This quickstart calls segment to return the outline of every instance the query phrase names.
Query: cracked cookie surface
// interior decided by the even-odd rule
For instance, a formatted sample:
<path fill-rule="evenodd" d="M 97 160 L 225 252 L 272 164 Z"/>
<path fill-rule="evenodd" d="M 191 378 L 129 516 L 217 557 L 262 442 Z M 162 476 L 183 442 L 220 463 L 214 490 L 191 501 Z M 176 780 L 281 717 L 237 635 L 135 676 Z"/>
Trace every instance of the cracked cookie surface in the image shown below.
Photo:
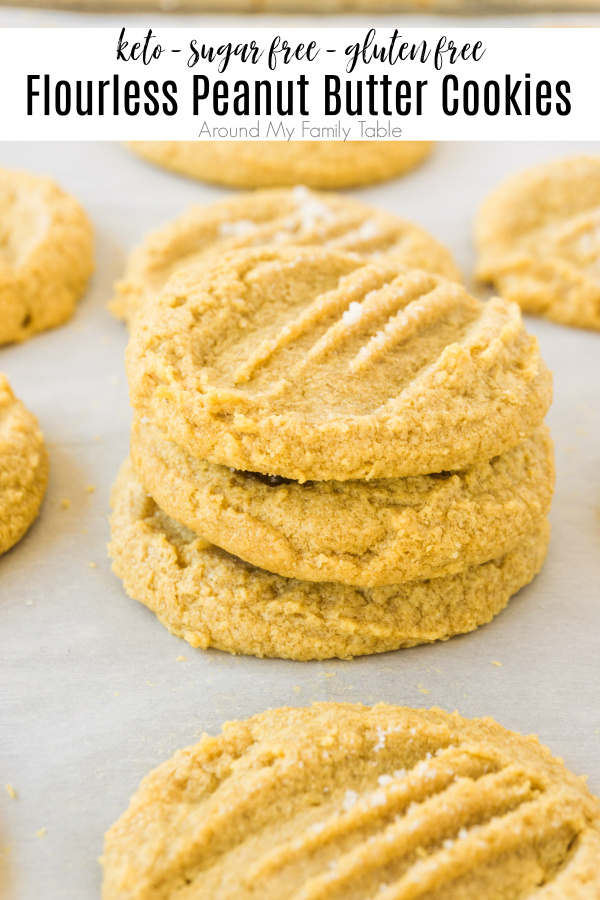
<path fill-rule="evenodd" d="M 433 143 L 426 141 L 349 141 L 341 142 L 319 141 L 233 141 L 161 141 L 155 142 L 131 142 L 128 146 L 144 159 L 176 172 L 199 180 L 241 188 L 282 187 L 303 184 L 311 188 L 330 189 L 367 185 L 399 176 L 419 165 L 432 151 Z"/>
<path fill-rule="evenodd" d="M 554 453 L 548 430 L 543 425 L 521 445 L 496 458 L 455 473 L 366 481 L 291 482 L 264 478 L 200 460 L 164 437 L 156 427 L 135 417 L 131 435 L 131 456 L 140 480 L 164 512 L 213 543 L 248 562 L 283 576 L 313 581 L 330 581 L 366 586 L 392 584 L 452 574 L 504 554 L 530 533 L 540 518 L 549 511 L 554 481 Z"/>
<path fill-rule="evenodd" d="M 492 283 L 501 295 L 520 304 L 524 311 L 543 316 L 562 324 L 600 330 L 600 156 L 562 159 L 514 175 L 498 186 L 482 205 L 476 220 L 475 235 L 478 251 L 477 276 L 482 281 Z"/>
<path fill-rule="evenodd" d="M 21 341 L 40 331 L 60 325 L 69 319 L 86 286 L 93 269 L 93 242 L 91 225 L 86 215 L 76 200 L 63 191 L 48 178 L 24 172 L 0 169 L 0 343 Z"/>
<path fill-rule="evenodd" d="M 575 776 L 534 737 L 508 731 L 490 718 L 467 719 L 438 709 L 420 710 L 382 704 L 317 703 L 307 708 L 279 708 L 223 726 L 222 733 L 180 751 L 149 774 L 105 839 L 103 900 L 165 900 L 201 897 L 207 900 L 374 900 L 535 900 L 596 900 L 600 894 L 600 803 L 588 792 L 583 779 Z"/>
<path fill-rule="evenodd" d="M 537 340 L 525 331 L 518 307 L 497 297 L 484 304 L 469 295 L 460 285 L 386 259 L 367 262 L 353 254 L 319 248 L 268 248 L 234 251 L 209 265 L 178 271 L 154 302 L 141 309 L 126 353 L 131 404 L 169 437 L 200 458 L 239 469 L 283 476 L 298 481 L 396 477 L 460 469 L 500 454 L 528 438 L 543 420 L 551 399 L 551 376 L 540 357 Z"/>

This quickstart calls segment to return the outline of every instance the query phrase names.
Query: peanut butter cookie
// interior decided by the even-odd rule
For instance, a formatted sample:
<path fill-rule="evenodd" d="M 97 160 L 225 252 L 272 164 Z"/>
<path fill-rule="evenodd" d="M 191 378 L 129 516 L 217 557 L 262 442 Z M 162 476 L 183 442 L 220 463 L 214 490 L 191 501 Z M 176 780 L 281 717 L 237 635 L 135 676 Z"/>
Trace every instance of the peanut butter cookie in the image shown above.
<path fill-rule="evenodd" d="M 20 540 L 37 516 L 48 482 L 48 457 L 43 437 L 35 418 L 14 395 L 5 377 L 0 374 L 0 553 L 4 553 Z"/>
<path fill-rule="evenodd" d="M 314 188 L 331 189 L 367 185 L 399 176 L 416 167 L 432 152 L 433 143 L 426 141 L 192 141 L 157 141 L 151 142 L 131 142 L 128 146 L 142 157 L 160 166 L 200 180 L 240 188 L 283 187 L 301 184 Z"/>
<path fill-rule="evenodd" d="M 199 648 L 215 647 L 229 652 L 303 660 L 358 656 L 447 639 L 453 635 L 470 631 L 489 621 L 506 606 L 511 596 L 530 581 L 541 568 L 547 549 L 549 526 L 542 518 L 527 537 L 501 557 L 450 576 L 403 584 L 368 588 L 287 579 L 250 565 L 208 542 L 163 513 L 143 487 L 129 461 L 123 466 L 113 490 L 112 539 L 109 549 L 114 562 L 113 567 L 130 596 L 148 606 L 171 632 Z"/>
<path fill-rule="evenodd" d="M 379 704 L 371 708 L 356 704 L 318 703 L 308 708 L 278 708 L 239 722 L 226 723 L 219 737 L 204 736 L 199 743 L 180 751 L 145 778 L 126 811 L 105 836 L 103 900 L 168 900 L 201 897 L 205 900 L 426 900 L 596 900 L 600 895 L 600 803 L 588 792 L 583 779 L 575 776 L 534 737 L 507 731 L 490 718 L 468 719 L 436 709 L 422 710 Z"/>
<path fill-rule="evenodd" d="M 33 334 L 61 324 L 70 318 L 93 269 L 93 251 L 92 228 L 85 214 L 75 199 L 61 190 L 49 178 L 11 170 L 0 170 L 0 343 L 25 340 Z"/>
<path fill-rule="evenodd" d="M 502 296 L 519 303 L 524 311 L 544 316 L 563 324 L 600 330 L 600 156 L 562 159 L 516 174 L 500 185 L 484 202 L 476 220 L 475 234 L 479 257 L 476 273 L 480 280 L 492 283 Z"/>
<path fill-rule="evenodd" d="M 331 581 L 370 587 L 448 575 L 501 556 L 527 536 L 550 507 L 554 481 L 553 446 L 546 426 L 541 426 L 530 439 L 502 455 L 459 472 L 367 481 L 294 482 L 240 471 L 202 461 L 166 439 L 156 427 L 135 418 L 131 436 L 131 455 L 137 474 L 162 511 L 220 547 L 250 563 L 280 575 L 312 581 Z"/>
<path fill-rule="evenodd" d="M 349 197 L 311 191 L 303 187 L 290 189 L 266 190 L 240 194 L 206 207 L 196 206 L 180 217 L 149 235 L 142 244 L 131 253 L 124 276 L 116 285 L 116 295 L 109 307 L 116 316 L 130 322 L 140 307 L 160 291 L 171 275 L 179 269 L 235 249 L 270 244 L 318 245 L 356 252 L 369 257 L 392 255 L 407 265 L 439 274 L 451 280 L 461 281 L 461 276 L 448 250 L 422 228 L 387 212 L 371 208 Z"/>
<path fill-rule="evenodd" d="M 518 306 L 496 298 L 483 305 L 457 284 L 419 270 L 411 270 L 391 259 L 368 262 L 356 255 L 325 248 L 271 247 L 234 251 L 207 265 L 177 272 L 154 302 L 140 310 L 126 356 L 132 406 L 196 457 L 239 469 L 278 475 L 300 481 L 398 477 L 461 469 L 505 452 L 531 435 L 542 421 L 551 400 L 551 377 L 540 357 L 537 341 L 525 331 Z"/>

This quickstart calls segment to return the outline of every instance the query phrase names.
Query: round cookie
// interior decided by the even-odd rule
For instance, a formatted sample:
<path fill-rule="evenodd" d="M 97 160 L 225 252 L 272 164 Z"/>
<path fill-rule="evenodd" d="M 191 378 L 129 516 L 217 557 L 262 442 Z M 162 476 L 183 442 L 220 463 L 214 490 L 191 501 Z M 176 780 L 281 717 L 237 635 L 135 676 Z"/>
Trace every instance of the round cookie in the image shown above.
<path fill-rule="evenodd" d="M 501 295 L 520 304 L 523 310 L 569 325 L 600 330 L 600 156 L 562 159 L 514 175 L 501 184 L 484 202 L 476 218 L 475 235 L 478 252 L 477 277 L 482 281 L 491 282 Z"/>
<path fill-rule="evenodd" d="M 70 318 L 93 269 L 93 240 L 90 222 L 76 200 L 64 192 L 48 178 L 23 172 L 0 169 L 0 343 L 24 340 L 33 334 L 58 325 Z"/>
<path fill-rule="evenodd" d="M 387 259 L 369 262 L 355 255 L 322 248 L 269 248 L 233 251 L 210 265 L 178 271 L 155 301 L 141 310 L 126 353 L 131 404 L 171 438 L 198 457 L 243 470 L 274 474 L 300 481 L 395 477 L 460 469 L 503 453 L 529 436 L 542 421 L 551 400 L 551 376 L 540 358 L 537 340 L 525 332 L 518 307 L 498 298 L 482 304 L 457 284 Z"/>
<path fill-rule="evenodd" d="M 479 463 L 462 472 L 391 479 L 297 483 L 235 470 L 198 459 L 164 437 L 156 427 L 135 417 L 131 435 L 131 457 L 141 482 L 164 512 L 204 538 L 248 562 L 283 576 L 319 582 L 331 581 L 364 586 L 395 584 L 452 574 L 502 555 L 527 536 L 550 507 L 554 481 L 553 446 L 546 426 L 542 426 L 521 445 L 492 460 Z"/>
<path fill-rule="evenodd" d="M 162 512 L 147 493 L 128 460 L 121 471 L 112 492 L 112 540 L 109 549 L 115 570 L 129 595 L 148 606 L 171 632 L 196 647 L 213 647 L 230 652 L 301 660 L 351 657 L 428 643 L 470 631 L 489 621 L 506 606 L 511 596 L 530 581 L 541 568 L 547 549 L 549 526 L 543 518 L 529 535 L 501 558 L 466 569 L 455 575 L 399 585 L 363 588 L 331 583 L 319 584 L 282 577 L 252 566 L 209 543 Z"/>
<path fill-rule="evenodd" d="M 588 792 L 583 779 L 572 774 L 536 737 L 510 732 L 490 718 L 469 719 L 434 708 L 428 710 L 378 704 L 317 703 L 308 708 L 275 708 L 244 721 L 226 723 L 218 737 L 204 735 L 198 744 L 181 750 L 146 776 L 123 815 L 105 835 L 103 900 L 170 900 L 201 897 L 205 900 L 372 900 L 565 900 L 596 900 L 600 895 L 600 803 Z"/>
<path fill-rule="evenodd" d="M 0 374 L 0 553 L 4 553 L 20 540 L 37 516 L 47 486 L 49 463 L 43 437 L 35 418 L 14 395 L 5 377 Z"/>
<path fill-rule="evenodd" d="M 317 193 L 300 186 L 290 189 L 267 190 L 237 195 L 207 207 L 196 206 L 177 219 L 149 235 L 130 255 L 124 277 L 116 284 L 116 295 L 109 308 L 118 317 L 130 322 L 138 309 L 161 290 L 171 275 L 179 269 L 235 249 L 270 244 L 319 245 L 355 252 L 372 257 L 391 254 L 407 265 L 431 271 L 450 279 L 460 281 L 461 276 L 448 250 L 423 229 L 390 213 L 374 209 L 346 196 Z"/>
<path fill-rule="evenodd" d="M 399 176 L 419 165 L 432 151 L 433 143 L 428 141 L 291 141 L 287 142 L 273 141 L 161 141 L 157 142 L 130 142 L 129 147 L 142 157 L 160 166 L 199 180 L 240 188 L 285 187 L 301 184 L 314 188 L 333 189 L 367 185 Z"/>

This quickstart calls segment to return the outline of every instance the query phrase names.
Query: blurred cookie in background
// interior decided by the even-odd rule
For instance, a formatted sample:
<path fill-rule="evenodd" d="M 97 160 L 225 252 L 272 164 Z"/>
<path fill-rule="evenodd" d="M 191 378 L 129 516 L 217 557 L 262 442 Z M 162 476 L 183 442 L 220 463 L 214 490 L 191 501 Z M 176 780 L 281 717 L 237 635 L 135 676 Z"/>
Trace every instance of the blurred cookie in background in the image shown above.
<path fill-rule="evenodd" d="M 490 283 L 501 296 L 519 303 L 523 310 L 571 326 L 600 330 L 600 156 L 561 159 L 513 175 L 497 187 L 481 206 L 475 224 L 475 237 L 478 253 L 476 273 L 479 280 Z"/>
<path fill-rule="evenodd" d="M 281 187 L 302 184 L 312 188 L 331 189 L 368 185 L 399 176 L 413 169 L 429 156 L 434 144 L 428 141 L 161 141 L 157 142 L 131 142 L 127 145 L 142 157 L 164 168 L 204 181 L 239 188 Z"/>
<path fill-rule="evenodd" d="M 18 171 L 0 169 L 0 344 L 23 340 L 38 332 L 62 324 L 71 317 L 93 270 L 93 234 L 90 222 L 77 200 L 63 191 L 49 178 Z"/>

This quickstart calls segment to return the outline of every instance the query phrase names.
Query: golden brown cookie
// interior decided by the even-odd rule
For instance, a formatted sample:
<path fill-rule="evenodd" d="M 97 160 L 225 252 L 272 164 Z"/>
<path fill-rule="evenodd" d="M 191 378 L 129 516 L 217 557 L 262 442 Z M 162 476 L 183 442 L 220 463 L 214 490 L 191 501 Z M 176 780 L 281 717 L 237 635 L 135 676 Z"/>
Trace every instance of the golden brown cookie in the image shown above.
<path fill-rule="evenodd" d="M 551 400 L 551 377 L 539 355 L 537 340 L 525 332 L 518 307 L 498 298 L 482 305 L 459 285 L 388 259 L 368 263 L 356 255 L 323 248 L 269 248 L 233 251 L 209 265 L 177 272 L 154 302 L 140 311 L 126 357 L 132 405 L 171 438 L 200 458 L 240 469 L 284 476 L 298 481 L 396 477 L 460 469 L 503 453 L 533 433 L 543 419 Z"/>
<path fill-rule="evenodd" d="M 139 308 L 160 291 L 171 275 L 179 269 L 235 249 L 270 244 L 318 245 L 356 252 L 371 257 L 391 254 L 407 265 L 434 272 L 452 280 L 461 281 L 461 275 L 448 250 L 423 229 L 390 213 L 371 208 L 349 197 L 313 192 L 303 186 L 290 189 L 266 190 L 240 194 L 206 207 L 196 206 L 180 217 L 149 235 L 130 255 L 124 277 L 116 284 L 116 295 L 109 307 L 117 317 L 130 321 Z"/>
<path fill-rule="evenodd" d="M 147 605 L 173 634 L 182 637 L 195 647 L 215 647 L 229 652 L 303 660 L 358 656 L 447 639 L 453 635 L 468 632 L 491 620 L 540 569 L 547 550 L 549 526 L 542 518 L 529 536 L 499 559 L 466 569 L 455 575 L 417 582 L 372 588 L 359 588 L 333 583 L 320 584 L 284 578 L 248 564 L 209 543 L 162 512 L 146 492 L 128 460 L 121 471 L 112 493 L 112 540 L 109 549 L 114 562 L 113 567 L 131 597 Z"/>
<path fill-rule="evenodd" d="M 43 437 L 35 418 L 14 395 L 5 377 L 0 374 L 0 553 L 4 553 L 20 540 L 37 516 L 48 482 L 48 457 Z"/>
<path fill-rule="evenodd" d="M 130 142 L 130 148 L 146 159 L 160 166 L 200 180 L 240 188 L 285 187 L 301 184 L 314 188 L 333 189 L 367 185 L 399 176 L 419 165 L 431 152 L 434 143 L 426 141 L 190 141 L 161 141 L 157 142 Z"/>
<path fill-rule="evenodd" d="M 600 330 L 600 156 L 557 160 L 517 174 L 502 183 L 484 202 L 476 219 L 475 234 L 479 256 L 476 273 L 480 280 L 492 283 L 501 295 L 520 304 L 524 311 L 541 315 L 564 324 Z"/>
<path fill-rule="evenodd" d="M 596 900 L 600 895 L 600 803 L 588 792 L 583 779 L 575 776 L 534 737 L 506 731 L 491 718 L 468 719 L 434 708 L 426 711 L 382 704 L 369 708 L 358 704 L 318 703 L 308 708 L 271 710 L 244 721 L 226 723 L 221 734 L 180 751 L 148 775 L 105 840 L 103 900 L 167 900 L 199 898 L 213 900 L 537 900 Z"/>
<path fill-rule="evenodd" d="M 70 318 L 93 269 L 93 242 L 90 222 L 75 199 L 61 190 L 48 178 L 23 172 L 0 169 L 0 343 L 24 340 L 33 334 L 60 324 Z"/>
<path fill-rule="evenodd" d="M 479 463 L 461 472 L 367 481 L 308 482 L 303 484 L 231 469 L 202 461 L 166 439 L 156 427 L 136 417 L 131 434 L 131 456 L 140 481 L 165 513 L 220 547 L 250 563 L 286 577 L 367 586 L 393 584 L 452 574 L 502 555 L 527 536 L 550 507 L 554 481 L 554 449 L 545 425 L 519 446 L 490 461 Z"/>

